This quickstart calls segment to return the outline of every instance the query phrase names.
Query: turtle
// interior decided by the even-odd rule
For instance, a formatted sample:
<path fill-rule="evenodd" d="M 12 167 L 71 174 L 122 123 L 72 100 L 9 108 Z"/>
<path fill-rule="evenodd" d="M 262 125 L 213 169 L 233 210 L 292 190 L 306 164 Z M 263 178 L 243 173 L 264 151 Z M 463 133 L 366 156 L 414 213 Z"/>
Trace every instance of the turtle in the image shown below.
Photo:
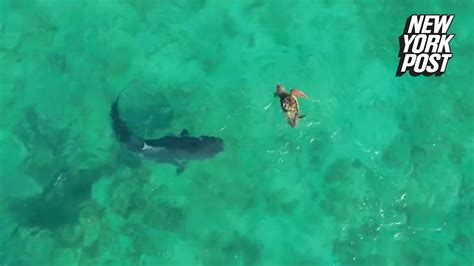
<path fill-rule="evenodd" d="M 302 91 L 295 89 L 291 89 L 289 94 L 281 84 L 276 86 L 276 91 L 273 95 L 280 98 L 280 103 L 281 107 L 287 118 L 289 125 L 293 128 L 295 128 L 297 124 L 297 120 L 306 116 L 299 114 L 299 109 L 298 96 L 305 99 L 309 99 Z"/>

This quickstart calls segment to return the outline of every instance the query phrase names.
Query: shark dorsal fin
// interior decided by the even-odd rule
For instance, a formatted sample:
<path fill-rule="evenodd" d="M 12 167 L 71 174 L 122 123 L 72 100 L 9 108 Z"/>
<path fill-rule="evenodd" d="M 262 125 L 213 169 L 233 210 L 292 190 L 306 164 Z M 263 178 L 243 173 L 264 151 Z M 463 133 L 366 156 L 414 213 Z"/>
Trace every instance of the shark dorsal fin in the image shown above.
<path fill-rule="evenodd" d="M 183 129 L 180 134 L 181 137 L 188 136 L 189 134 L 188 130 L 187 129 Z"/>

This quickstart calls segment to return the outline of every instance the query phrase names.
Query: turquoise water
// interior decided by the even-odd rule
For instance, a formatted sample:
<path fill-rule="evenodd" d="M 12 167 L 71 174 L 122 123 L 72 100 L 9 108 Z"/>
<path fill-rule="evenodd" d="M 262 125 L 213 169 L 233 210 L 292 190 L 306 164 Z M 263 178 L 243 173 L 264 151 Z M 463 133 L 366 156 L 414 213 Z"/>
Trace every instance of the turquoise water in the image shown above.
<path fill-rule="evenodd" d="M 474 38 L 474 3 L 470 1 L 265 1 L 261 0 L 235 1 L 204 0 L 190 1 L 52 1 L 0 0 L 0 265 L 386 265 L 474 265 L 474 101 L 473 80 Z M 114 138 L 109 117 L 110 105 L 123 87 L 120 112 L 137 135 L 156 138 L 188 129 L 191 135 L 211 135 L 223 138 L 226 150 L 212 159 L 190 163 L 182 175 L 176 176 L 174 166 L 152 162 L 131 154 Z M 450 44 L 454 55 L 442 77 L 395 77 L 398 60 L 398 36 L 402 33 L 406 18 L 413 13 L 456 13 L 450 32 L 457 35 Z M 304 91 L 311 99 L 300 101 L 301 110 L 306 116 L 295 130 L 288 126 L 273 95 L 277 83 Z"/>

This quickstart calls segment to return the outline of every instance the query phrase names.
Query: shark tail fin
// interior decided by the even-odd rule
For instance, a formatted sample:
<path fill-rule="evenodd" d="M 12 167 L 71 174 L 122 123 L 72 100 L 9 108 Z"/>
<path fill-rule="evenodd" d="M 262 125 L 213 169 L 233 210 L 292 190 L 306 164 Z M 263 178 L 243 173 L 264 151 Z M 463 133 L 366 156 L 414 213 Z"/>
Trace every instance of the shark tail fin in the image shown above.
<path fill-rule="evenodd" d="M 123 89 L 122 89 L 115 100 L 112 104 L 110 114 L 112 121 L 112 127 L 115 135 L 119 141 L 123 143 L 127 143 L 131 141 L 132 137 L 132 134 L 128 127 L 126 123 L 121 117 L 118 108 L 118 104 L 120 96 L 123 91 Z"/>

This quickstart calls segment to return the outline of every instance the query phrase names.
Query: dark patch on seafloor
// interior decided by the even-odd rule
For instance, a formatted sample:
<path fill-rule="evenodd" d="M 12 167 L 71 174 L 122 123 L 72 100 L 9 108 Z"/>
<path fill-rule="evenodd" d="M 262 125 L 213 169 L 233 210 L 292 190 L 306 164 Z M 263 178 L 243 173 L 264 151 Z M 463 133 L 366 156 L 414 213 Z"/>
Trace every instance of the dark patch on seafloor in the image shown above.
<path fill-rule="evenodd" d="M 90 198 L 92 185 L 99 177 L 110 171 L 106 169 L 82 169 L 74 173 L 64 173 L 65 179 L 59 179 L 53 176 L 49 185 L 45 186 L 41 194 L 18 200 L 10 199 L 9 208 L 20 226 L 50 229 L 55 229 L 67 224 L 75 223 L 76 222 L 83 203 Z"/>
<path fill-rule="evenodd" d="M 79 169 L 67 160 L 69 151 L 79 149 L 79 146 L 69 143 L 72 137 L 68 129 L 58 130 L 53 127 L 53 121 L 49 121 L 47 117 L 39 113 L 32 105 L 25 110 L 25 115 L 13 131 L 24 144 L 28 151 L 29 155 L 25 165 L 24 173 L 33 177 L 44 188 L 41 194 L 22 199 L 8 198 L 8 205 L 10 210 L 20 226 L 35 228 L 56 229 L 65 225 L 76 223 L 83 204 L 91 197 L 91 190 L 94 182 L 102 176 L 114 173 L 117 168 L 115 164 L 111 164 L 90 168 Z M 146 135 L 151 135 L 157 132 L 161 135 L 165 135 L 164 129 L 169 127 L 173 116 L 172 109 L 164 96 L 160 93 L 149 95 L 139 95 L 142 90 L 150 87 L 149 83 L 139 80 L 129 84 L 127 90 L 138 90 L 138 92 L 128 94 L 128 103 L 139 103 L 131 107 L 125 103 L 127 117 L 133 124 L 134 131 Z M 136 169 L 141 165 L 141 159 L 117 145 L 114 163 Z"/>
<path fill-rule="evenodd" d="M 6 199 L 7 206 L 20 227 L 31 228 L 56 229 L 65 225 L 76 223 L 81 209 L 86 201 L 91 198 L 91 190 L 95 181 L 101 177 L 115 172 L 117 168 L 113 163 L 87 168 L 78 169 L 74 162 L 69 161 L 70 153 L 77 155 L 81 145 L 74 145 L 71 141 L 72 136 L 69 130 L 58 130 L 53 127 L 53 123 L 33 107 L 28 107 L 23 118 L 14 129 L 15 135 L 21 140 L 28 152 L 28 157 L 25 162 L 24 174 L 33 177 L 42 188 L 42 193 L 25 198 L 10 198 Z"/>

